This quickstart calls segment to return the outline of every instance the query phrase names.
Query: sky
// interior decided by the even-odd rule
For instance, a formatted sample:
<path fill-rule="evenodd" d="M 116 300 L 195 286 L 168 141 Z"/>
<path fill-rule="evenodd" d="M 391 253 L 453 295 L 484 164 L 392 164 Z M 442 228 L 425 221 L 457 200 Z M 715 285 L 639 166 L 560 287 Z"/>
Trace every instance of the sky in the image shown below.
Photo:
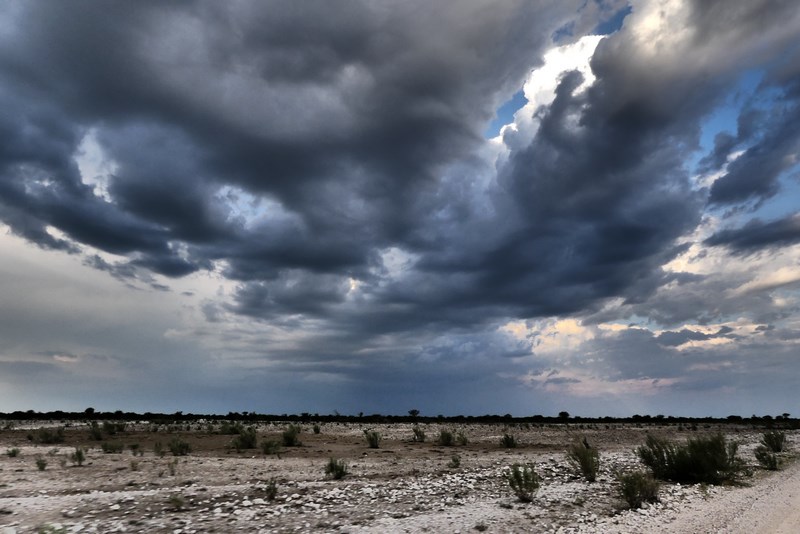
<path fill-rule="evenodd" d="M 796 393 L 800 367 L 800 11 L 793 0 L 360 1 L 48 2 L 0 2 L 0 411 L 84 409 L 200 413 L 362 413 L 444 415 L 665 415 L 702 416 L 800 414 Z"/>

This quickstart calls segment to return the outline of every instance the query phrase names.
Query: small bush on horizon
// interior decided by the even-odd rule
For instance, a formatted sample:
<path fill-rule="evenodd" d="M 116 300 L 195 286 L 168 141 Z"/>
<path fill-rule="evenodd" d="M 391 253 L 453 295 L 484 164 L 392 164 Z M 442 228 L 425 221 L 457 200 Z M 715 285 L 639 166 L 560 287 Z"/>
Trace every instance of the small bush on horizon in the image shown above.
<path fill-rule="evenodd" d="M 375 449 L 379 448 L 379 444 L 381 440 L 381 436 L 380 432 L 367 430 L 365 429 L 363 432 L 369 448 L 373 448 Z"/>
<path fill-rule="evenodd" d="M 577 440 L 571 445 L 567 451 L 568 460 L 579 470 L 584 478 L 588 482 L 595 482 L 600 465 L 599 452 L 596 448 L 591 447 L 585 438 L 581 440 Z"/>
<path fill-rule="evenodd" d="M 424 442 L 426 438 L 425 432 L 419 425 L 415 424 L 412 428 L 413 436 L 411 441 L 418 442 Z"/>
<path fill-rule="evenodd" d="M 500 441 L 500 445 L 505 448 L 517 448 L 517 443 L 515 437 L 512 435 L 505 432 Z"/>
<path fill-rule="evenodd" d="M 290 424 L 287 428 L 282 434 L 282 440 L 283 446 L 290 447 L 300 447 L 302 444 L 299 439 L 299 435 L 301 431 L 300 427 L 295 425 Z"/>
<path fill-rule="evenodd" d="M 325 468 L 326 475 L 336 480 L 342 479 L 346 475 L 348 471 L 346 462 L 343 460 L 338 460 L 334 458 L 330 458 L 328 463 Z"/>
<path fill-rule="evenodd" d="M 506 480 L 519 501 L 524 502 L 531 502 L 540 486 L 540 479 L 532 464 L 513 464 L 505 475 Z"/>
<path fill-rule="evenodd" d="M 784 451 L 786 440 L 786 436 L 784 432 L 773 430 L 772 431 L 768 431 L 763 434 L 760 441 L 763 447 L 774 453 L 779 453 Z"/>
<path fill-rule="evenodd" d="M 617 479 L 620 485 L 619 490 L 621 496 L 632 509 L 640 508 L 644 502 L 658 502 L 659 483 L 651 474 L 640 471 L 630 472 L 631 473 L 618 474 Z"/>

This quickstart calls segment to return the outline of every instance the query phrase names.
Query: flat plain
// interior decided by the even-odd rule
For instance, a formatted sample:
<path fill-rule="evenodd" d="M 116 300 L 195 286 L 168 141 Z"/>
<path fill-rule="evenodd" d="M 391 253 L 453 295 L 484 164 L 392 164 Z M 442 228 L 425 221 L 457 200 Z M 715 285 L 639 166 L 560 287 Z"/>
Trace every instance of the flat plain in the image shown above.
<path fill-rule="evenodd" d="M 780 471 L 770 473 L 760 468 L 752 455 L 763 430 L 748 425 L 710 424 L 694 428 L 672 424 L 469 424 L 421 423 L 415 427 L 426 435 L 423 442 L 411 423 L 374 424 L 336 423 L 298 423 L 300 446 L 283 446 L 283 435 L 290 423 L 280 421 L 255 423 L 256 448 L 235 450 L 231 425 L 200 421 L 177 424 L 130 423 L 94 439 L 87 421 L 62 422 L 63 443 L 37 443 L 37 428 L 58 426 L 53 422 L 15 421 L 0 432 L 0 534 L 45 533 L 167 532 L 175 534 L 221 532 L 739 532 L 761 523 L 763 532 L 778 532 L 786 518 L 775 498 L 784 498 L 786 510 L 794 508 L 800 474 L 789 452 Z M 740 444 L 739 453 L 751 472 L 738 486 L 662 484 L 659 502 L 631 510 L 619 495 L 618 473 L 644 469 L 634 451 L 650 434 L 677 441 L 718 433 Z M 587 483 L 565 456 L 569 444 L 584 439 L 601 453 L 598 480 Z M 521 502 L 513 493 L 505 476 L 513 464 L 533 464 L 542 482 L 531 503 Z M 338 480 L 325 473 L 331 458 L 346 463 L 348 473 Z M 189 454 L 173 456 L 169 443 L 188 443 Z M 377 448 L 369 447 L 364 430 L 377 432 L 381 438 Z M 442 431 L 462 440 L 446 447 L 438 442 Z M 791 452 L 796 449 L 797 431 L 786 431 Z M 514 437 L 515 448 L 501 444 L 505 435 Z M 85 459 L 77 466 L 76 449 L 84 451 Z M 750 509 L 752 518 L 741 519 Z"/>

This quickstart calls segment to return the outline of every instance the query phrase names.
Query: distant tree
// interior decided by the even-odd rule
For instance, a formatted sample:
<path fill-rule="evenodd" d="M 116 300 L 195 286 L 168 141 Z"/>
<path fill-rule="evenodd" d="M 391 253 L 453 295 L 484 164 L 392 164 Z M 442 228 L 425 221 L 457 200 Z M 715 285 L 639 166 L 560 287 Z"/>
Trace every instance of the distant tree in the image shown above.
<path fill-rule="evenodd" d="M 421 412 L 417 409 L 412 409 L 408 411 L 408 413 L 412 418 L 416 418 L 419 414 Z"/>
<path fill-rule="evenodd" d="M 565 411 L 560 411 L 558 415 L 559 419 L 565 420 L 569 418 L 570 415 L 569 412 Z"/>
<path fill-rule="evenodd" d="M 95 409 L 93 407 L 89 407 L 84 410 L 84 414 L 87 415 L 91 416 L 92 415 L 95 413 Z"/>

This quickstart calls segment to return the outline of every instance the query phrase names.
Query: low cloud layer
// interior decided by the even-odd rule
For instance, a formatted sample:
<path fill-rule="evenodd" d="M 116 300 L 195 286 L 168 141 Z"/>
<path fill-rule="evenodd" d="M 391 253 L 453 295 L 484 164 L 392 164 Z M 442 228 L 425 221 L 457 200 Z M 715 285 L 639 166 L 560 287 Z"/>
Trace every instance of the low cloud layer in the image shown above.
<path fill-rule="evenodd" d="M 279 411 L 383 410 L 404 413 L 412 403 L 442 411 L 529 413 L 533 405 L 578 410 L 588 398 L 617 411 L 611 398 L 645 396 L 681 412 L 683 390 L 713 396 L 741 386 L 737 373 L 770 347 L 779 355 L 789 353 L 797 340 L 798 212 L 783 200 L 797 193 L 800 110 L 797 57 L 800 16 L 792 2 L 596 2 L 406 2 L 388 7 L 357 1 L 339 5 L 234 2 L 51 5 L 43 2 L 9 3 L 0 8 L 0 129 L 0 221 L 9 230 L 2 247 L 23 252 L 5 274 L 3 295 L 11 295 L 29 254 L 36 266 L 59 257 L 67 284 L 100 284 L 109 294 L 143 303 L 130 318 L 132 334 L 158 340 L 159 358 L 100 333 L 80 341 L 65 332 L 32 333 L 50 301 L 58 308 L 78 307 L 90 323 L 104 323 L 105 306 L 64 294 L 18 296 L 8 314 L 29 313 L 32 326 L 0 347 L 0 363 L 21 380 L 34 380 L 38 369 L 66 369 L 105 357 L 109 374 L 124 384 L 140 361 L 149 370 L 191 368 L 183 383 L 190 403 L 223 412 L 244 405 L 266 411 L 287 397 Z M 483 136 L 497 109 L 521 90 L 528 101 L 493 140 Z M 573 340 L 554 352 L 543 351 L 542 324 L 553 338 Z M 475 388 L 475 402 L 459 408 L 457 390 Z M 441 400 L 432 393 L 441 382 L 453 385 Z M 155 386 L 154 400 L 178 402 Z M 147 319 L 147 308 L 159 309 L 160 322 Z M 205 400 L 211 391 L 222 400 L 217 407 Z"/>

